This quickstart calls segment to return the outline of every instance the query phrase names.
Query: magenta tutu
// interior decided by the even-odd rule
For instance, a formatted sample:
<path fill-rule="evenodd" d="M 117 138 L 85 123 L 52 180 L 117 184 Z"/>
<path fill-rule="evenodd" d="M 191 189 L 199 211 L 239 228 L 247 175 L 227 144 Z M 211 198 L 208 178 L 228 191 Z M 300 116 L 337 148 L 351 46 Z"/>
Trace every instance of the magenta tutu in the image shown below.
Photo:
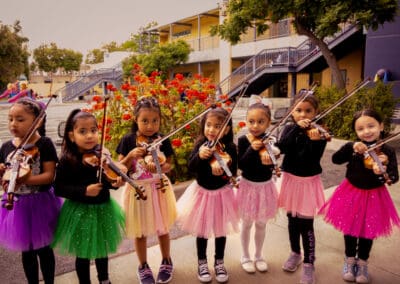
<path fill-rule="evenodd" d="M 346 178 L 337 188 L 331 197 L 320 211 L 321 214 L 325 214 L 324 220 L 346 235 L 371 239 L 381 236 L 388 236 L 392 232 L 393 226 L 400 226 L 400 220 L 387 188 L 383 185 L 379 188 L 368 190 L 363 190 L 353 186 Z"/>
<path fill-rule="evenodd" d="M 238 205 L 239 215 L 243 220 L 250 221 L 259 221 L 264 222 L 276 216 L 277 211 L 277 207 L 278 193 L 274 183 L 270 180 L 265 182 L 253 182 L 241 177 L 239 187 L 237 191 L 237 195 Z"/>
<path fill-rule="evenodd" d="M 195 180 L 186 190 L 177 203 L 178 213 L 178 222 L 182 229 L 183 230 L 194 235 L 195 236 L 205 238 L 226 236 L 229 233 L 238 231 L 239 218 L 237 212 L 237 206 L 233 190 L 229 185 L 217 190 L 207 190 L 198 185 L 198 184 Z"/>
<path fill-rule="evenodd" d="M 17 200 L 14 203 L 14 207 L 11 211 L 4 208 L 0 208 L 0 244 L 8 249 L 18 251 L 24 251 L 41 248 L 48 245 L 52 242 L 53 235 L 62 203 L 60 198 L 56 197 L 52 189 L 45 192 L 38 192 L 33 194 L 19 195 Z M 6 194 L 4 194 L 3 199 L 6 198 Z"/>
<path fill-rule="evenodd" d="M 323 186 L 319 175 L 307 177 L 298 177 L 283 171 L 281 188 L 278 200 L 278 206 L 284 208 L 287 212 L 291 212 L 292 216 L 305 217 L 313 217 L 317 214 L 319 209 L 324 205 L 325 199 L 324 200 Z"/>

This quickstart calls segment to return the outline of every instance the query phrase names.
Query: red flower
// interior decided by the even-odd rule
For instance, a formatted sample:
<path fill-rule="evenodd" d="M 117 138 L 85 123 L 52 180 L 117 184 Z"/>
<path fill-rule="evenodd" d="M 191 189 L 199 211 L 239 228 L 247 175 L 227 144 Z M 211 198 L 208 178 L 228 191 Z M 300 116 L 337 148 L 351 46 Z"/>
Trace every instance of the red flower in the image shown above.
<path fill-rule="evenodd" d="M 173 147 L 180 147 L 182 144 L 182 140 L 178 138 L 174 139 L 171 141 L 171 143 Z"/>
<path fill-rule="evenodd" d="M 128 121 L 129 120 L 133 117 L 132 116 L 130 113 L 124 113 L 122 116 L 122 120 Z"/>
<path fill-rule="evenodd" d="M 185 128 L 186 130 L 190 130 L 191 126 L 190 128 L 190 124 L 186 125 Z"/>
<path fill-rule="evenodd" d="M 182 74 L 178 73 L 175 75 L 175 79 L 179 80 L 180 81 L 184 79 L 184 76 Z"/>
<path fill-rule="evenodd" d="M 246 122 L 242 121 L 241 120 L 238 124 L 239 127 L 242 128 L 246 126 Z"/>
<path fill-rule="evenodd" d="M 112 84 L 107 84 L 106 87 L 107 90 L 112 91 L 114 87 Z"/>
<path fill-rule="evenodd" d="M 94 101 L 98 103 L 98 102 L 102 101 L 102 97 L 99 95 L 94 95 L 92 99 Z"/>

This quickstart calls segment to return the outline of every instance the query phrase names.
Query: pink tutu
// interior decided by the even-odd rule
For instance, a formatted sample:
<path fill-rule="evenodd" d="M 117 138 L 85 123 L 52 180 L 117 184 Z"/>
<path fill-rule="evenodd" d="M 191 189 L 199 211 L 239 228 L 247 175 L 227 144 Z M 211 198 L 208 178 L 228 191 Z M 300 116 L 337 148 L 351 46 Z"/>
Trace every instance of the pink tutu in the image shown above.
<path fill-rule="evenodd" d="M 292 216 L 313 218 L 317 213 L 319 209 L 323 206 L 325 202 L 322 183 L 319 175 L 307 177 L 299 177 L 283 171 L 281 188 L 278 200 L 278 206 L 284 208 L 287 212 L 291 212 Z"/>
<path fill-rule="evenodd" d="M 331 197 L 319 212 L 325 215 L 324 220 L 346 235 L 371 239 L 381 236 L 388 236 L 392 231 L 393 226 L 400 226 L 400 220 L 387 188 L 383 185 L 379 188 L 368 190 L 363 190 L 353 186 L 346 178 L 337 188 Z"/>
<path fill-rule="evenodd" d="M 226 236 L 228 234 L 232 232 L 238 232 L 238 228 L 239 218 L 237 212 L 237 206 L 233 190 L 229 185 L 217 190 L 209 190 L 202 188 L 195 180 L 186 190 L 177 203 L 178 213 L 178 223 L 183 230 L 195 236 L 205 238 Z"/>
<path fill-rule="evenodd" d="M 278 193 L 276 188 L 274 184 L 271 180 L 263 182 L 253 182 L 241 177 L 237 195 L 239 214 L 242 219 L 248 221 L 258 221 L 265 222 L 270 219 L 276 216 L 278 206 L 277 205 Z"/>

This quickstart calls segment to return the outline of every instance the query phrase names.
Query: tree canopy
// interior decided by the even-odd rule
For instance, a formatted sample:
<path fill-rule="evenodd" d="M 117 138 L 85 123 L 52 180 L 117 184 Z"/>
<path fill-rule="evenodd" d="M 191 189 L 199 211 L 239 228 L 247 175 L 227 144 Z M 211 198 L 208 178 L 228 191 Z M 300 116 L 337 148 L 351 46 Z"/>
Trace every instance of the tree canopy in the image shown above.
<path fill-rule="evenodd" d="M 8 83 L 13 82 L 20 76 L 18 75 L 25 74 L 28 78 L 29 74 L 29 66 L 28 61 L 29 53 L 27 49 L 26 43 L 29 42 L 27 38 L 20 35 L 22 29 L 19 21 L 16 21 L 13 26 L 3 25 L 0 21 L 0 90 L 4 88 Z"/>
<path fill-rule="evenodd" d="M 221 25 L 212 28 L 211 34 L 218 34 L 224 39 L 229 41 L 234 44 L 240 41 L 240 35 L 246 32 L 249 27 L 256 27 L 258 35 L 262 34 L 269 28 L 268 22 L 276 23 L 280 20 L 286 18 L 293 18 L 293 25 L 299 35 L 305 35 L 315 44 L 319 47 L 328 65 L 331 69 L 335 85 L 341 89 L 345 89 L 345 83 L 341 75 L 335 56 L 329 49 L 324 39 L 333 35 L 340 30 L 340 24 L 345 23 L 353 23 L 361 27 L 370 28 L 374 30 L 386 22 L 394 21 L 397 10 L 397 0 L 374 0 L 370 1 L 362 0 L 334 0 L 330 1 L 320 0 L 315 1 L 299 0 L 276 0 L 272 1 L 262 0 L 230 0 L 227 8 L 228 16 Z"/>

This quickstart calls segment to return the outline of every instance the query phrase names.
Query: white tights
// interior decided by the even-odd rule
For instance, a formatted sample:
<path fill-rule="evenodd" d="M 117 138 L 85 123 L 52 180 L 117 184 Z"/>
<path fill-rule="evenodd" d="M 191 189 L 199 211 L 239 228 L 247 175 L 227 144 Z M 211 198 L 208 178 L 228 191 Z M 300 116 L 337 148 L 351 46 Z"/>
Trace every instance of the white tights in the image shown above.
<path fill-rule="evenodd" d="M 262 258 L 262 251 L 265 237 L 266 233 L 266 223 L 264 222 L 260 222 L 246 221 L 242 220 L 241 236 L 242 250 L 242 257 L 245 258 L 250 259 L 249 247 L 250 239 L 250 233 L 253 222 L 255 225 L 255 233 L 254 237 L 255 245 L 255 259 L 259 259 Z"/>

